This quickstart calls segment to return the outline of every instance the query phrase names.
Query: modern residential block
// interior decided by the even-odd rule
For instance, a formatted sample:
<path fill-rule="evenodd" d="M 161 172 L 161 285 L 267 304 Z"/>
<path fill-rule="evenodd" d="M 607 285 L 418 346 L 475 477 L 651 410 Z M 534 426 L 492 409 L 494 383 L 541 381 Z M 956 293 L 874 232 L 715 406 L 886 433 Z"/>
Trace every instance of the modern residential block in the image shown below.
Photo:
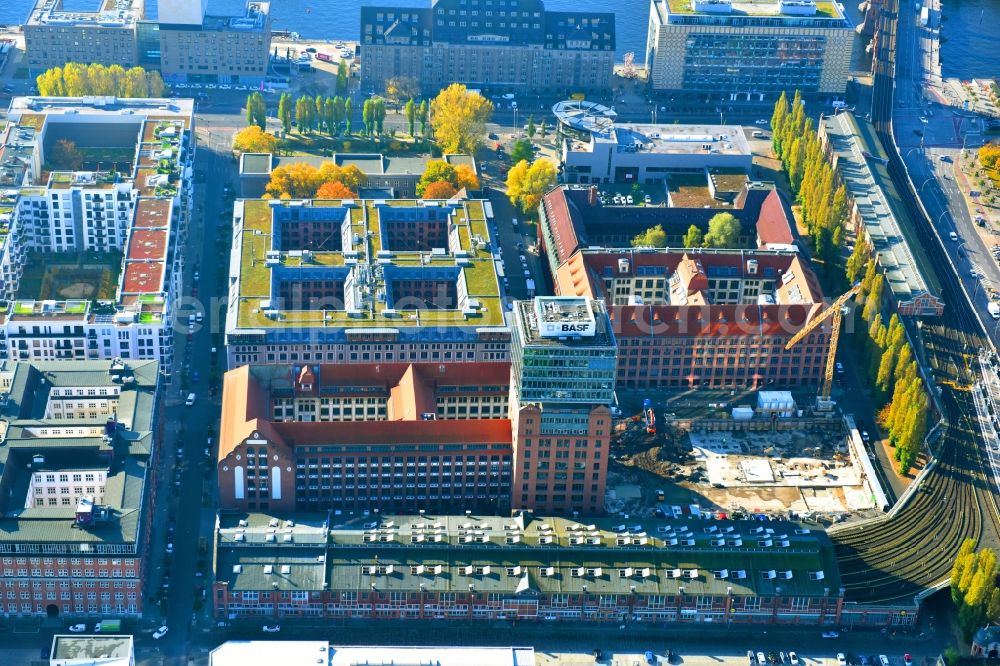
<path fill-rule="evenodd" d="M 779 0 L 764 2 L 737 0 L 651 0 L 646 55 L 653 90 L 699 95 L 717 100 L 736 99 L 763 100 L 775 99 L 784 91 L 800 90 L 808 96 L 837 96 L 845 93 L 851 67 L 856 33 L 838 3 L 821 0 Z"/>
<path fill-rule="evenodd" d="M 237 201 L 234 214 L 234 242 L 226 332 L 229 367 L 247 364 L 414 362 L 458 363 L 508 360 L 509 333 L 492 248 L 492 210 L 488 202 L 477 200 L 450 202 L 378 199 L 331 201 Z"/>
<path fill-rule="evenodd" d="M 381 93 L 390 77 L 413 78 L 425 94 L 432 95 L 453 82 L 490 90 L 527 92 L 605 90 L 611 86 L 615 53 L 615 17 L 612 12 L 546 12 L 542 0 L 511 0 L 500 7 L 491 0 L 432 0 L 430 8 L 365 6 L 361 8 L 362 87 Z"/>
<path fill-rule="evenodd" d="M 172 249 L 191 214 L 193 184 L 189 174 L 194 155 L 192 100 L 89 98 L 14 98 L 8 113 L 8 123 L 0 137 L 0 183 L 9 193 L 0 207 L 6 235 L 0 254 L 0 292 L 8 304 L 0 316 L 0 355 L 13 359 L 159 359 L 167 367 L 172 357 L 175 308 L 172 296 L 180 293 L 183 258 Z M 73 170 L 51 169 L 61 142 L 69 141 L 80 154 L 81 164 Z"/>
<path fill-rule="evenodd" d="M 160 424 L 157 417 L 158 365 L 155 360 L 125 361 L 116 359 L 96 361 L 0 362 L 0 411 L 6 427 L 0 437 L 0 552 L 4 576 L 0 577 L 0 612 L 6 616 L 141 616 L 149 532 L 155 508 L 152 486 Z"/>

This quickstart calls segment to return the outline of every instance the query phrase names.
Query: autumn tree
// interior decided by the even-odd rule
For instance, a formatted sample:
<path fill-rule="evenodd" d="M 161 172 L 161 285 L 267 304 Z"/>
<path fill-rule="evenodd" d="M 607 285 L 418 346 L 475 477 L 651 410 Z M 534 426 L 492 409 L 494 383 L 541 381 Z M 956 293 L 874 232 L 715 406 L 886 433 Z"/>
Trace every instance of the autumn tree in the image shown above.
<path fill-rule="evenodd" d="M 86 65 L 70 62 L 63 66 L 50 69 L 36 77 L 36 85 L 41 96 L 112 96 L 122 98 L 153 97 L 162 97 L 165 92 L 165 86 L 159 72 L 148 72 L 139 66 L 125 70 L 119 65 L 105 66 L 97 63 Z"/>
<path fill-rule="evenodd" d="M 390 78 L 386 81 L 385 88 L 385 94 L 387 98 L 398 104 L 405 99 L 411 99 L 415 97 L 419 94 L 419 86 L 416 80 L 411 77 L 400 76 Z"/>
<path fill-rule="evenodd" d="M 508 173 L 506 184 L 508 197 L 513 204 L 518 205 L 523 212 L 528 213 L 537 209 L 543 195 L 556 184 L 556 171 L 554 165 L 548 160 L 542 159 L 530 164 L 526 161 L 521 161 L 512 167 Z"/>
<path fill-rule="evenodd" d="M 457 191 L 454 185 L 445 180 L 439 180 L 428 184 L 423 193 L 422 198 L 427 199 L 448 199 L 455 195 Z"/>
<path fill-rule="evenodd" d="M 685 248 L 692 248 L 701 247 L 704 242 L 703 234 L 699 227 L 693 224 L 688 229 L 683 239 L 683 244 Z"/>
<path fill-rule="evenodd" d="M 406 119 L 408 128 L 408 132 L 410 136 L 414 136 L 417 117 L 417 105 L 412 97 L 407 100 L 407 101 L 404 107 L 404 115 Z"/>
<path fill-rule="evenodd" d="M 356 192 L 367 183 L 367 175 L 356 166 L 350 165 L 342 167 L 330 161 L 323 161 L 318 169 L 320 183 L 339 182 L 345 185 L 348 189 Z"/>
<path fill-rule="evenodd" d="M 248 153 L 273 153 L 277 151 L 278 145 L 278 138 L 266 132 L 262 131 L 260 127 L 256 125 L 251 125 L 236 133 L 233 140 L 233 148 L 235 152 L 239 154 Z"/>
<path fill-rule="evenodd" d="M 658 224 L 654 227 L 646 229 L 645 231 L 637 235 L 632 239 L 631 243 L 633 247 L 644 247 L 665 248 L 667 245 L 667 235 L 662 226 Z"/>
<path fill-rule="evenodd" d="M 709 228 L 704 237 L 704 244 L 707 247 L 724 248 L 734 248 L 738 246 L 738 241 L 742 230 L 739 221 L 731 214 L 727 212 L 715 214 L 709 221 Z"/>
<path fill-rule="evenodd" d="M 471 92 L 463 84 L 453 83 L 439 93 L 430 104 L 430 121 L 436 140 L 444 153 L 463 153 L 474 154 L 480 145 L 485 134 L 485 127 L 493 111 L 493 104 L 476 92 Z"/>
<path fill-rule="evenodd" d="M 511 161 L 515 164 L 523 160 L 532 161 L 534 157 L 534 150 L 529 140 L 521 139 L 514 142 L 511 149 Z"/>
<path fill-rule="evenodd" d="M 83 166 L 84 160 L 83 154 L 77 149 L 76 145 L 73 141 L 65 139 L 59 139 L 53 147 L 50 166 L 54 170 L 65 170 L 74 171 L 78 170 Z"/>
<path fill-rule="evenodd" d="M 975 552 L 975 539 L 966 539 L 962 544 L 953 563 L 950 579 L 950 589 L 952 602 L 957 612 L 957 620 L 966 640 L 970 639 L 974 632 L 986 624 L 998 621 L 1000 608 L 1000 594 L 997 587 L 997 575 L 998 565 L 996 552 L 987 546 Z"/>
<path fill-rule="evenodd" d="M 335 181 L 330 181 L 322 184 L 318 189 L 314 198 L 323 199 L 352 199 L 357 197 L 357 192 L 352 191 L 341 182 Z"/>
<path fill-rule="evenodd" d="M 255 125 L 262 130 L 266 130 L 266 104 L 262 95 L 258 90 L 249 94 L 246 101 L 246 118 L 248 126 Z"/>
<path fill-rule="evenodd" d="M 265 187 L 266 194 L 276 197 L 287 195 L 293 198 L 310 198 L 316 193 L 323 181 L 317 168 L 306 162 L 295 162 L 281 165 L 272 170 L 270 180 Z"/>
<path fill-rule="evenodd" d="M 455 166 L 456 186 L 460 188 L 464 188 L 469 191 L 476 191 L 480 189 L 480 182 L 475 170 L 471 165 L 465 164 L 459 164 Z"/>
<path fill-rule="evenodd" d="M 418 196 L 422 196 L 427 186 L 435 182 L 444 181 L 450 183 L 457 191 L 458 185 L 458 175 L 455 167 L 444 160 L 431 160 L 427 162 L 424 171 L 416 186 L 416 192 Z"/>
<path fill-rule="evenodd" d="M 995 168 L 1000 160 L 1000 144 L 994 143 L 989 143 L 980 147 L 978 151 L 978 157 L 981 164 L 985 167 L 991 169 Z"/>
<path fill-rule="evenodd" d="M 301 133 L 311 133 L 314 127 L 315 121 L 315 110 L 314 103 L 311 97 L 302 94 L 295 102 L 295 115 L 298 128 Z"/>

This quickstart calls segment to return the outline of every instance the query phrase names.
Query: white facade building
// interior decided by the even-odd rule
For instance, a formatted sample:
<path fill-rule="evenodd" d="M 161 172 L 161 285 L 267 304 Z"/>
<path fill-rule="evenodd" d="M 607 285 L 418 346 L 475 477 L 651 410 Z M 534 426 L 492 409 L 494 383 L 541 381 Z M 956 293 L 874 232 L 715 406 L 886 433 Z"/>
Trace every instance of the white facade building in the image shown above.
<path fill-rule="evenodd" d="M 0 204 L 0 293 L 7 309 L 0 313 L 0 357 L 18 360 L 93 359 L 157 359 L 166 373 L 173 355 L 173 307 L 170 295 L 181 293 L 181 255 L 170 248 L 181 241 L 191 214 L 193 187 L 191 171 L 194 155 L 192 100 L 89 98 L 14 98 L 8 116 L 9 123 L 0 136 L 0 192 L 10 204 Z M 39 294 L 17 294 L 30 253 L 40 262 L 47 253 L 84 253 L 112 254 L 113 265 L 82 266 L 93 272 L 80 281 L 85 285 L 117 277 L 117 283 L 91 285 L 115 294 L 51 292 L 43 286 Z M 42 166 L 53 159 L 52 148 L 63 139 L 82 147 L 109 148 L 120 156 L 90 165 L 90 170 L 54 171 L 45 178 Z"/>
<path fill-rule="evenodd" d="M 642 183 L 665 179 L 668 173 L 701 172 L 707 169 L 736 169 L 749 173 L 752 166 L 752 153 L 742 128 L 738 126 L 702 125 L 605 124 L 588 133 L 565 133 L 561 155 L 566 183 Z"/>

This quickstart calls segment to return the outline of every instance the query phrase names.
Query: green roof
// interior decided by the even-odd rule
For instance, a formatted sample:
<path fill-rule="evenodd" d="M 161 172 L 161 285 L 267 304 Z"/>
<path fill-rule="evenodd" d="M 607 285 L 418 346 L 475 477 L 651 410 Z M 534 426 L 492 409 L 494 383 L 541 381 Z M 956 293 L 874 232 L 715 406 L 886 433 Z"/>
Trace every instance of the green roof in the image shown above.
<path fill-rule="evenodd" d="M 505 322 L 499 281 L 489 247 L 491 239 L 486 219 L 487 209 L 482 200 L 472 200 L 436 205 L 417 200 L 310 200 L 293 204 L 312 211 L 321 208 L 346 209 L 344 224 L 350 224 L 350 231 L 343 235 L 350 245 L 335 251 L 314 251 L 276 250 L 273 216 L 277 209 L 292 207 L 293 203 L 257 199 L 241 201 L 237 209 L 235 230 L 240 254 L 233 278 L 238 281 L 238 303 L 235 326 L 239 329 L 266 329 L 286 327 L 414 327 L 428 324 L 462 326 L 501 326 Z M 385 315 L 387 307 L 382 300 L 353 312 L 342 310 L 288 310 L 277 308 L 275 314 L 267 317 L 261 307 L 265 300 L 277 305 L 278 295 L 272 292 L 272 273 L 279 266 L 287 280 L 295 271 L 322 268 L 344 268 L 356 272 L 356 267 L 375 264 L 420 270 L 439 268 L 456 268 L 464 278 L 469 298 L 478 301 L 478 308 L 456 309 L 397 309 Z M 449 223 L 455 227 L 457 247 L 449 247 L 444 254 L 396 249 L 380 256 L 383 249 L 380 224 L 381 211 L 399 208 L 441 210 L 443 206 L 452 207 Z M 480 250 L 473 241 L 482 240 L 487 246 Z M 424 223 L 417 214 L 414 224 Z"/>

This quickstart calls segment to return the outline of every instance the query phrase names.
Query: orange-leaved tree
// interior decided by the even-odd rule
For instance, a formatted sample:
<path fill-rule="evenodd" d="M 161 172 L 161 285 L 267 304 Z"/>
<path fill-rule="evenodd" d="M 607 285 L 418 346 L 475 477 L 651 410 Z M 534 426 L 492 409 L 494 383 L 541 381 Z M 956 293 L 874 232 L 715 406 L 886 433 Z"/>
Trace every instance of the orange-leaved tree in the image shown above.
<path fill-rule="evenodd" d="M 445 180 L 438 180 L 427 185 L 424 190 L 422 197 L 425 199 L 448 199 L 455 195 L 457 190 L 451 183 Z"/>
<path fill-rule="evenodd" d="M 357 197 L 357 193 L 351 190 L 341 182 L 335 181 L 329 181 L 321 185 L 315 196 L 320 199 L 352 199 Z"/>

